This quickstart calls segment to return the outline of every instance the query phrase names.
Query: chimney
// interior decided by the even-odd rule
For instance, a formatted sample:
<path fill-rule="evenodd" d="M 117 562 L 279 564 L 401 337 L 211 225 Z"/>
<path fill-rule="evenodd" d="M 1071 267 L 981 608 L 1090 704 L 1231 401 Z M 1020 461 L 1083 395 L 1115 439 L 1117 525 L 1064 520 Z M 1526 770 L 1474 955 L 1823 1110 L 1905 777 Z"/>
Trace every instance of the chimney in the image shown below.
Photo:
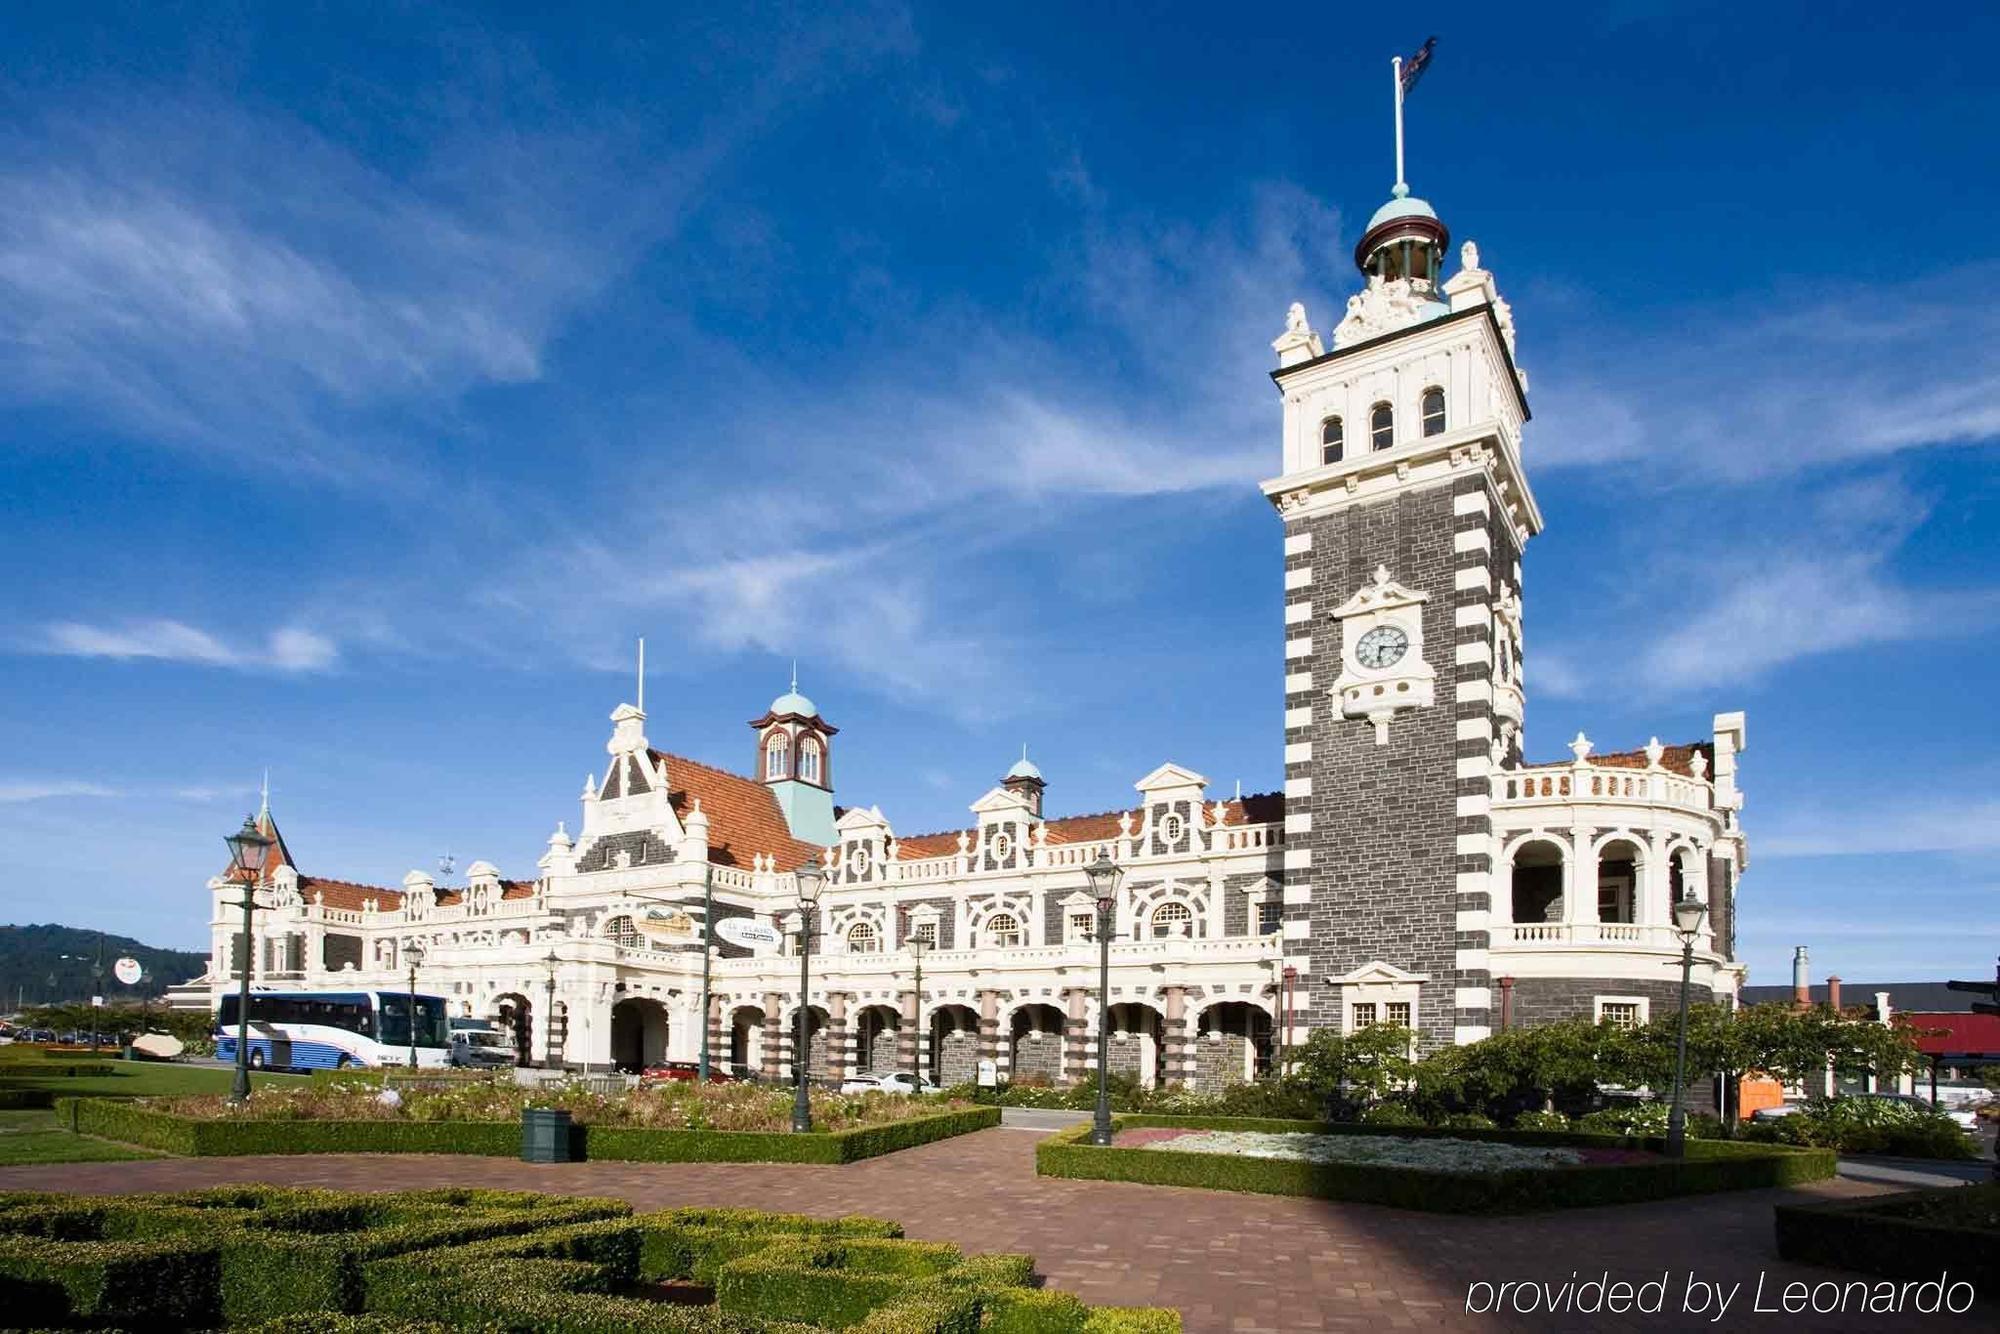
<path fill-rule="evenodd" d="M 1874 992 L 1875 1016 L 1878 1022 L 1885 1025 L 1891 1024 L 1892 1018 L 1890 993 L 1886 991 Z"/>
<path fill-rule="evenodd" d="M 1794 1005 L 1803 1008 L 1810 1006 L 1809 961 L 1807 947 L 1802 945 L 1795 948 L 1793 967 Z"/>
<path fill-rule="evenodd" d="M 1841 978 L 1836 975 L 1830 975 L 1827 981 L 1829 1007 L 1837 1014 L 1841 1011 Z"/>

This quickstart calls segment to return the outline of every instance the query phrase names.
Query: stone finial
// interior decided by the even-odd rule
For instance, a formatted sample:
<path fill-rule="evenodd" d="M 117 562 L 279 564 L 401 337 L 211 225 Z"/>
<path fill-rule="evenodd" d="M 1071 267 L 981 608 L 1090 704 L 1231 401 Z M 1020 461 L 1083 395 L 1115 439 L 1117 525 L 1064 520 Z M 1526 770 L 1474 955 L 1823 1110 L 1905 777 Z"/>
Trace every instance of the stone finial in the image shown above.
<path fill-rule="evenodd" d="M 1480 258 L 1477 246 L 1472 240 L 1468 239 L 1461 246 L 1459 254 L 1461 268 L 1468 270 L 1478 270 L 1480 266 Z"/>
<path fill-rule="evenodd" d="M 1130 811 L 1120 812 L 1119 827 L 1121 837 L 1130 838 L 1133 832 L 1133 816 Z"/>
<path fill-rule="evenodd" d="M 1690 756 L 1690 771 L 1695 778 L 1701 779 L 1706 777 L 1709 765 L 1706 755 L 1697 749 Z"/>
<path fill-rule="evenodd" d="M 548 843 L 551 849 L 567 851 L 573 847 L 573 841 L 566 831 L 566 822 L 559 821 L 557 829 L 549 838 Z"/>
<path fill-rule="evenodd" d="M 1652 736 L 1644 749 L 1650 768 L 1659 768 L 1665 748 L 1657 736 Z"/>
<path fill-rule="evenodd" d="M 964 855 L 968 852 L 970 844 L 970 837 L 967 831 L 961 830 L 957 834 L 956 845 L 959 855 Z"/>
<path fill-rule="evenodd" d="M 1281 367 L 1295 365 L 1323 355 L 1324 346 L 1319 336 L 1311 329 L 1303 303 L 1293 302 L 1288 309 L 1285 331 L 1270 343 L 1273 351 L 1277 354 Z"/>
<path fill-rule="evenodd" d="M 588 801 L 596 799 L 597 789 L 594 774 L 587 774 L 583 790 L 581 796 L 582 800 Z"/>
<path fill-rule="evenodd" d="M 1580 730 L 1568 746 L 1574 758 L 1574 762 L 1580 765 L 1584 763 L 1593 748 L 1593 744 L 1584 732 Z"/>

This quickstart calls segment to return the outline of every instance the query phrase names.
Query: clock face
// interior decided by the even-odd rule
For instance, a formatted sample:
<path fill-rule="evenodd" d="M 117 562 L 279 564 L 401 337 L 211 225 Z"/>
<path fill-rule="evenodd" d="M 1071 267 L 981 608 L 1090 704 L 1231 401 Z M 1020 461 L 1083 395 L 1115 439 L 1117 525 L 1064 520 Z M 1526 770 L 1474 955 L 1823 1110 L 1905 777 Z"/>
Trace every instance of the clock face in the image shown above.
<path fill-rule="evenodd" d="M 1358 642 L 1355 651 L 1356 659 L 1362 667 L 1378 670 L 1392 666 L 1403 658 L 1409 647 L 1408 634 L 1398 626 L 1382 625 L 1369 630 Z"/>

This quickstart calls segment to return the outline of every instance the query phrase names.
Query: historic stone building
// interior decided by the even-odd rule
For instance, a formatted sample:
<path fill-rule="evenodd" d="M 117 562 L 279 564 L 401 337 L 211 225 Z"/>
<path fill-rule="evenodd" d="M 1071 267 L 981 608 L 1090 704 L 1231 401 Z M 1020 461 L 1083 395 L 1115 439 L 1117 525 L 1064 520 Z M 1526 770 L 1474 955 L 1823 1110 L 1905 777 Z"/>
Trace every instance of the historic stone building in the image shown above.
<path fill-rule="evenodd" d="M 794 868 L 817 856 L 829 873 L 814 932 L 810 1064 L 829 1073 L 924 1065 L 948 1083 L 991 1061 L 1000 1078 L 1078 1079 L 1093 1070 L 1098 1005 L 1109 1000 L 1113 1067 L 1145 1080 L 1216 1083 L 1253 1074 L 1316 1027 L 1407 1024 L 1427 1048 L 1572 1014 L 1636 1023 L 1673 1003 L 1679 954 L 1668 907 L 1692 894 L 1711 908 L 1694 969 L 1698 997 L 1734 997 L 1744 976 L 1733 949 L 1739 874 L 1746 863 L 1736 762 L 1746 739 L 1742 714 L 1718 714 L 1709 740 L 1600 755 L 1579 735 L 1564 762 L 1529 764 L 1524 755 L 1523 551 L 1543 523 L 1523 461 L 1528 402 L 1511 313 L 1470 242 L 1447 280 L 1448 232 L 1430 206 L 1399 188 L 1356 247 L 1363 283 L 1326 345 L 1296 304 L 1274 347 L 1282 412 L 1280 475 L 1262 485 L 1282 521 L 1284 623 L 1273 644 L 1285 696 L 1283 793 L 1218 800 L 1201 774 L 1168 762 L 1138 780 L 1130 808 L 1092 815 L 1047 815 L 1043 775 L 1024 757 L 972 805 L 965 828 L 901 837 L 879 807 L 835 804 L 834 728 L 795 686 L 752 721 L 750 773 L 741 776 L 651 747 L 640 707 L 616 709 L 605 768 L 585 783 L 579 832 L 558 826 L 532 878 L 509 880 L 481 861 L 449 888 L 415 870 L 393 889 L 307 875 L 280 843 L 252 961 L 258 986 L 400 986 L 405 943 L 424 946 L 420 984 L 460 1012 L 506 1019 L 524 1060 L 601 1068 L 693 1059 L 700 1044 L 704 902 L 712 896 L 717 943 L 707 1020 L 717 1064 L 776 1077 L 790 1072 L 798 989 Z M 1103 851 L 1121 865 L 1109 997 L 1098 997 L 1095 910 L 1082 869 Z M 217 993 L 235 977 L 233 886 L 210 882 L 215 955 L 206 984 Z M 780 928 L 778 945 L 727 924 L 738 917 Z"/>

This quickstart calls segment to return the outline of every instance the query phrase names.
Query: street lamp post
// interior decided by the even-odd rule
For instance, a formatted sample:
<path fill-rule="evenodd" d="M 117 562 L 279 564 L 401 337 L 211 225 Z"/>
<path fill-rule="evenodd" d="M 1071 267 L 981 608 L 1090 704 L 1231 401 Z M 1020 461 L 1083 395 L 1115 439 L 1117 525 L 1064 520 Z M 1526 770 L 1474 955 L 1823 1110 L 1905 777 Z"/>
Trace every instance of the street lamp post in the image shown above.
<path fill-rule="evenodd" d="M 408 968 L 408 1011 L 409 1039 L 407 1063 L 409 1070 L 417 1070 L 417 999 L 416 992 L 417 970 L 424 957 L 422 947 L 413 940 L 405 947 L 404 955 Z"/>
<path fill-rule="evenodd" d="M 255 906 L 255 888 L 262 878 L 267 859 L 275 841 L 260 830 L 254 817 L 247 816 L 241 829 L 224 840 L 231 852 L 231 876 L 242 888 L 241 960 L 235 1071 L 230 1100 L 238 1104 L 248 1099 L 250 1093 L 248 1016 L 250 1004 L 253 951 L 253 914 Z"/>
<path fill-rule="evenodd" d="M 1102 849 L 1097 858 L 1085 869 L 1098 907 L 1098 934 L 1100 946 L 1100 976 L 1097 1057 L 1097 1095 L 1091 1142 L 1100 1146 L 1109 1146 L 1113 1139 L 1108 1090 L 1108 1060 L 1110 1027 L 1109 976 L 1109 951 L 1112 933 L 1116 890 L 1123 872 Z"/>
<path fill-rule="evenodd" d="M 801 978 L 795 1037 L 794 1070 L 796 1086 L 792 1125 L 793 1133 L 806 1133 L 812 1130 L 809 1096 L 809 991 L 811 946 L 813 918 L 825 879 L 825 873 L 816 854 L 796 870 L 795 875 L 800 914 Z"/>
<path fill-rule="evenodd" d="M 1683 1158 L 1685 1150 L 1685 1123 L 1684 1090 L 1690 979 L 1695 943 L 1707 911 L 1703 903 L 1688 894 L 1673 905 L 1674 932 L 1683 944 L 1674 1083 L 1667 1138 L 1667 1155 L 1673 1158 Z"/>
<path fill-rule="evenodd" d="M 544 961 L 547 971 L 545 1015 L 544 1068 L 554 1068 L 553 1044 L 557 971 L 561 959 L 552 945 Z"/>
<path fill-rule="evenodd" d="M 714 935 L 713 865 L 704 864 L 703 960 L 701 994 L 701 1031 L 698 1070 L 698 1086 L 705 1086 L 710 1079 L 712 1018 L 711 1013 L 711 976 Z"/>
<path fill-rule="evenodd" d="M 906 943 L 914 959 L 913 1072 L 914 1081 L 913 1091 L 921 1091 L 927 1043 L 927 1037 L 923 1022 L 922 960 L 929 943 L 921 937 L 913 937 Z"/>

